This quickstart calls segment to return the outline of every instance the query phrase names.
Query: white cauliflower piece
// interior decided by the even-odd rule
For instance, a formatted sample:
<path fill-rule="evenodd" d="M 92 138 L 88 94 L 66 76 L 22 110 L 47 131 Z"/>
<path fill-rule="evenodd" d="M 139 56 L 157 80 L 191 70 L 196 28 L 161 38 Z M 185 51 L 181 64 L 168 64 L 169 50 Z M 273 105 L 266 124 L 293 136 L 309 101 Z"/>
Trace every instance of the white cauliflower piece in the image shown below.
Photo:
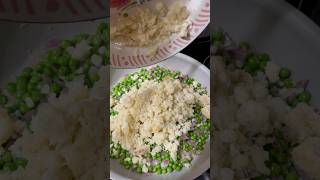
<path fill-rule="evenodd" d="M 295 165 L 309 176 L 312 178 L 316 179 L 320 177 L 320 163 L 319 165 L 320 159 L 320 153 L 319 155 L 320 149 L 320 138 L 318 137 L 312 137 L 308 138 L 301 144 L 292 151 L 292 158 Z"/>
<path fill-rule="evenodd" d="M 266 66 L 266 70 L 265 71 L 266 75 L 271 82 L 275 82 L 279 80 L 279 73 L 281 69 L 281 67 L 274 63 L 270 61 L 269 61 Z"/>
<path fill-rule="evenodd" d="M 308 137 L 315 136 L 320 136 L 320 130 L 319 132 L 320 126 L 320 116 L 316 113 L 314 111 L 311 107 L 306 104 L 302 103 L 300 103 L 292 111 L 288 113 L 284 120 L 287 127 L 287 133 L 290 139 L 294 141 L 297 140 L 301 142 L 306 138 Z"/>
<path fill-rule="evenodd" d="M 254 101 L 248 101 L 247 103 L 242 105 L 239 109 L 237 113 L 237 119 L 239 122 L 244 128 L 244 130 L 252 134 L 261 133 L 265 134 L 268 133 L 270 124 L 269 119 L 269 112 L 267 108 L 262 104 Z"/>

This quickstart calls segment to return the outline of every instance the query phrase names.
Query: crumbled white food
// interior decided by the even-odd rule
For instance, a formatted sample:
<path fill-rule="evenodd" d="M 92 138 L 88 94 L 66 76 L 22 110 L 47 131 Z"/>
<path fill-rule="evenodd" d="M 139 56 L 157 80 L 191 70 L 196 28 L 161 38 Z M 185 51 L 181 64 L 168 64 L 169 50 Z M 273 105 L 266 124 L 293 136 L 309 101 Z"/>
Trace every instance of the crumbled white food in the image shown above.
<path fill-rule="evenodd" d="M 163 145 L 164 149 L 170 152 L 171 157 L 175 159 L 176 158 L 179 142 L 176 138 L 177 137 L 176 132 L 187 133 L 190 129 L 192 124 L 188 119 L 193 117 L 193 105 L 198 102 L 209 106 L 208 95 L 204 98 L 194 91 L 192 87 L 184 84 L 178 80 L 167 78 L 159 83 L 154 81 L 144 81 L 139 89 L 134 88 L 120 98 L 119 102 L 114 106 L 114 110 L 118 112 L 119 114 L 111 118 L 111 124 L 110 126 L 113 140 L 120 143 L 124 149 L 129 150 L 134 156 L 139 157 L 149 151 L 149 146 L 145 144 L 145 140 L 150 144 L 157 144 L 151 153 L 154 154 L 162 150 L 160 145 Z"/>
<path fill-rule="evenodd" d="M 214 121 L 214 127 L 212 151 L 215 155 L 213 161 L 213 167 L 215 170 L 214 179 L 248 179 L 256 177 L 260 174 L 270 174 L 269 170 L 264 163 L 268 158 L 268 152 L 262 148 L 265 144 L 273 142 L 273 138 L 266 136 L 273 132 L 273 128 L 284 128 L 284 132 L 286 136 L 290 141 L 300 143 L 300 145 L 293 150 L 292 155 L 295 164 L 298 169 L 303 171 L 313 178 L 320 177 L 319 170 L 320 130 L 320 116 L 316 113 L 312 107 L 304 103 L 300 103 L 294 108 L 289 107 L 287 103 L 279 97 L 273 97 L 268 95 L 266 78 L 260 77 L 254 77 L 242 70 L 228 70 L 221 58 L 216 56 L 213 64 L 215 75 L 213 79 L 214 88 L 213 95 L 214 102 L 213 107 Z M 278 80 L 280 68 L 276 65 L 272 63 L 268 63 L 266 72 L 269 80 L 273 82 Z M 289 94 L 294 92 L 281 92 L 284 94 Z M 295 91 L 302 91 L 296 88 Z"/>
<path fill-rule="evenodd" d="M 243 128 L 244 126 L 244 130 L 253 135 L 253 134 L 260 133 L 267 134 L 269 131 L 269 112 L 267 108 L 263 105 L 260 103 L 253 101 L 248 101 L 247 103 L 242 105 L 239 109 L 237 113 L 237 119 L 239 123 Z"/>
<path fill-rule="evenodd" d="M 50 93 L 50 89 L 49 85 L 45 84 L 47 85 L 42 86 L 41 89 L 41 93 L 45 94 L 49 94 Z"/>
<path fill-rule="evenodd" d="M 149 8 L 144 6 L 137 7 L 134 12 L 130 13 L 127 17 L 122 15 L 115 17 L 111 17 L 110 36 L 110 41 L 120 45 L 126 46 L 143 47 L 149 47 L 153 45 L 158 44 L 169 38 L 175 33 L 177 33 L 182 37 L 186 37 L 189 32 L 188 28 L 190 24 L 187 20 L 190 14 L 186 6 L 181 3 L 177 2 L 174 3 L 168 7 L 162 2 L 158 2 L 155 6 L 155 10 Z"/>
<path fill-rule="evenodd" d="M 297 141 L 302 142 L 305 138 L 309 137 L 316 136 L 320 137 L 320 117 L 318 114 L 314 112 L 313 108 L 306 104 L 300 103 L 299 105 L 290 112 L 287 115 L 284 119 L 284 122 L 288 128 L 287 134 L 292 141 Z"/>
<path fill-rule="evenodd" d="M 271 82 L 275 82 L 279 80 L 279 74 L 281 67 L 274 63 L 270 61 L 269 61 L 266 66 L 266 70 L 265 71 L 266 75 Z"/>
<path fill-rule="evenodd" d="M 81 80 L 77 79 L 67 83 L 68 91 L 62 93 L 59 98 L 51 96 L 47 102 L 39 105 L 36 114 L 32 117 L 30 130 L 25 128 L 21 133 L 23 135 L 17 139 L 9 148 L 14 157 L 22 157 L 28 160 L 28 164 L 25 169 L 21 168 L 11 173 L 0 173 L 0 179 L 20 180 L 24 179 L 28 180 L 39 179 L 65 180 L 76 179 L 84 180 L 89 179 L 96 180 L 105 178 L 106 163 L 105 160 L 105 133 L 104 129 L 105 119 L 105 104 L 103 99 L 89 96 L 90 92 L 83 84 Z M 7 130 L 13 130 L 7 124 L 6 126 L 1 124 L 0 129 L 0 134 L 6 132 L 1 130 L 3 126 Z M 14 128 L 19 132 L 24 125 L 16 123 Z M 1 117 L 0 123 L 5 121 Z M 0 137 L 8 137 L 6 136 L 0 135 Z"/>
<path fill-rule="evenodd" d="M 103 61 L 101 56 L 99 55 L 93 54 L 91 57 L 91 61 L 95 66 L 100 67 L 102 65 L 102 61 Z"/>
<path fill-rule="evenodd" d="M 29 97 L 28 96 L 25 100 L 26 105 L 30 108 L 34 107 L 34 104 L 31 98 Z"/>
<path fill-rule="evenodd" d="M 99 54 L 102 55 L 106 52 L 107 48 L 105 46 L 101 46 L 98 50 Z"/>
<path fill-rule="evenodd" d="M 232 170 L 228 168 L 223 168 L 216 171 L 218 172 L 218 173 L 216 177 L 214 178 L 218 179 L 229 180 L 233 180 L 234 178 L 234 174 L 233 170 Z"/>
<path fill-rule="evenodd" d="M 68 51 L 70 55 L 71 53 L 72 58 L 78 60 L 83 60 L 85 59 L 85 55 L 86 57 L 90 52 L 91 47 L 90 46 L 86 40 L 82 40 L 81 42 L 77 43 L 75 47 L 72 49 L 71 47 Z"/>
<path fill-rule="evenodd" d="M 295 164 L 298 168 L 306 173 L 308 177 L 312 179 L 316 179 L 320 177 L 320 173 L 319 168 L 320 170 L 320 163 L 319 165 L 320 159 L 320 153 L 319 155 L 320 149 L 320 140 L 319 136 L 317 137 L 311 137 L 307 138 L 304 142 L 294 149 L 292 153 L 292 157 Z"/>

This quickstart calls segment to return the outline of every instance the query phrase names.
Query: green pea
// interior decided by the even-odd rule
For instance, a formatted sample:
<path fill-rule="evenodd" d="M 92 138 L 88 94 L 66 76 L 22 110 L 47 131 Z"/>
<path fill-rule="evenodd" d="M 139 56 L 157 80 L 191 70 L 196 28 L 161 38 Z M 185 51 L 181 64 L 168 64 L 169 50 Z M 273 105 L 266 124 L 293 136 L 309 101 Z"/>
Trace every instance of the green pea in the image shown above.
<path fill-rule="evenodd" d="M 57 83 L 53 83 L 51 86 L 51 91 L 56 94 L 60 93 L 61 89 L 62 91 L 62 86 L 61 85 Z"/>
<path fill-rule="evenodd" d="M 23 114 L 27 113 L 30 109 L 24 102 L 21 102 L 19 108 L 20 112 Z"/>
<path fill-rule="evenodd" d="M 2 170 L 5 163 L 0 157 L 0 170 Z"/>
<path fill-rule="evenodd" d="M 97 73 L 93 73 L 92 75 L 91 73 L 89 77 L 91 82 L 95 82 L 99 80 L 100 78 L 100 77 Z"/>
<path fill-rule="evenodd" d="M 106 50 L 103 55 L 103 65 L 108 65 L 109 63 L 109 56 L 110 58 L 109 50 Z"/>
<path fill-rule="evenodd" d="M 161 174 L 162 172 L 162 170 L 161 169 L 157 169 L 156 172 L 157 174 Z"/>
<path fill-rule="evenodd" d="M 224 42 L 224 35 L 222 31 L 215 31 L 217 32 L 213 32 L 211 35 L 211 41 L 213 45 L 218 46 Z"/>
<path fill-rule="evenodd" d="M 258 57 L 261 62 L 266 62 L 270 60 L 270 58 L 268 54 L 264 53 L 263 53 L 258 56 Z"/>
<path fill-rule="evenodd" d="M 254 57 L 249 58 L 246 65 L 250 71 L 251 72 L 252 72 L 258 69 L 259 67 L 259 62 L 257 57 L 256 56 L 252 56 Z"/>
<path fill-rule="evenodd" d="M 25 67 L 27 68 L 24 68 L 23 72 L 20 74 L 25 77 L 30 77 L 30 76 L 33 71 L 34 70 L 30 67 Z"/>
<path fill-rule="evenodd" d="M 74 43 L 75 42 L 78 43 L 85 39 L 87 39 L 89 35 L 87 34 L 79 34 L 77 35 L 73 38 Z"/>
<path fill-rule="evenodd" d="M 5 95 L 1 94 L 0 95 L 0 105 L 3 106 L 8 102 L 8 99 Z"/>
<path fill-rule="evenodd" d="M 72 74 L 68 74 L 65 78 L 66 81 L 70 81 L 74 80 L 74 77 L 76 77 Z"/>
<path fill-rule="evenodd" d="M 5 171 L 9 171 L 12 172 L 16 170 L 18 168 L 16 164 L 12 162 L 8 162 L 4 164 L 3 168 Z"/>
<path fill-rule="evenodd" d="M 66 66 L 63 66 L 59 68 L 58 71 L 58 72 L 60 76 L 65 76 L 69 74 L 70 73 L 70 69 Z"/>
<path fill-rule="evenodd" d="M 240 42 L 239 45 L 240 48 L 245 50 L 249 50 L 250 49 L 250 45 L 246 42 Z"/>
<path fill-rule="evenodd" d="M 180 165 L 176 167 L 176 171 L 178 171 L 178 172 L 182 170 L 182 165 L 181 167 Z"/>
<path fill-rule="evenodd" d="M 167 173 L 167 170 L 165 168 L 161 170 L 163 171 L 160 173 L 165 174 Z"/>
<path fill-rule="evenodd" d="M 311 93 L 307 91 L 304 91 L 300 93 L 297 97 L 298 101 L 303 102 L 309 102 L 310 101 L 312 97 Z"/>
<path fill-rule="evenodd" d="M 140 165 L 137 169 L 138 174 L 139 173 L 142 173 L 142 167 Z"/>
<path fill-rule="evenodd" d="M 80 64 L 79 61 L 72 59 L 69 60 L 69 64 L 68 64 L 70 69 L 73 73 L 75 71 L 79 68 Z"/>
<path fill-rule="evenodd" d="M 31 90 L 30 96 L 34 104 L 38 104 L 42 98 L 43 96 L 39 90 L 33 90 L 32 92 Z"/>
<path fill-rule="evenodd" d="M 170 167 L 167 167 L 166 171 L 169 173 L 173 171 L 172 167 L 168 166 Z"/>
<path fill-rule="evenodd" d="M 27 92 L 29 93 L 33 91 L 38 90 L 38 83 L 32 83 L 30 82 L 27 86 Z"/>
<path fill-rule="evenodd" d="M 44 71 L 45 63 L 46 62 L 42 61 L 40 62 L 36 65 L 35 66 L 35 71 L 33 72 L 36 72 L 40 74 L 42 74 Z"/>
<path fill-rule="evenodd" d="M 42 79 L 41 75 L 38 73 L 33 73 L 31 79 L 30 78 L 30 83 L 37 83 L 41 81 Z"/>
<path fill-rule="evenodd" d="M 102 42 L 102 41 L 99 36 L 95 35 L 94 37 L 93 35 L 90 41 L 90 45 L 94 48 L 99 48 Z"/>
<path fill-rule="evenodd" d="M 7 91 L 12 94 L 15 94 L 17 90 L 16 84 L 12 82 L 11 82 L 7 84 Z"/>
<path fill-rule="evenodd" d="M 279 77 L 282 79 L 288 79 L 291 75 L 291 71 L 290 70 L 286 68 L 282 68 L 279 73 Z"/>
<path fill-rule="evenodd" d="M 13 106 L 6 107 L 7 112 L 10 114 L 15 113 L 18 107 L 17 105 L 11 105 Z"/>
<path fill-rule="evenodd" d="M 270 172 L 272 176 L 280 176 L 282 171 L 281 167 L 277 164 L 276 163 L 272 163 L 271 166 L 271 170 L 270 168 L 271 172 Z"/>
<path fill-rule="evenodd" d="M 60 47 L 64 49 L 65 49 L 73 45 L 71 41 L 69 40 L 64 40 L 60 43 Z"/>
<path fill-rule="evenodd" d="M 289 173 L 285 176 L 285 180 L 298 180 L 299 178 L 295 172 L 291 172 Z"/>
<path fill-rule="evenodd" d="M 126 157 L 126 154 L 121 152 L 120 154 L 120 158 L 123 159 L 127 158 Z"/>
<path fill-rule="evenodd" d="M 61 66 L 67 66 L 69 63 L 70 56 L 67 54 L 66 54 L 62 55 L 62 56 L 58 58 L 58 64 Z"/>
<path fill-rule="evenodd" d="M 55 50 L 51 50 L 48 52 L 45 60 L 46 60 L 45 64 L 47 65 L 58 64 L 59 57 L 61 53 L 62 52 L 57 49 L 53 49 Z"/>
<path fill-rule="evenodd" d="M 55 76 L 55 72 L 52 67 L 45 66 L 43 69 L 43 73 L 48 76 L 50 77 L 54 77 Z"/>
<path fill-rule="evenodd" d="M 293 88 L 294 86 L 294 84 L 292 80 L 288 79 L 284 79 L 283 81 L 282 79 L 283 86 L 286 88 Z"/>
<path fill-rule="evenodd" d="M 253 180 L 267 180 L 269 178 L 267 176 L 263 175 L 250 179 Z"/>
<path fill-rule="evenodd" d="M 173 169 L 175 170 L 177 167 L 178 166 L 174 163 L 172 166 Z"/>
<path fill-rule="evenodd" d="M 299 105 L 299 101 L 298 98 L 293 98 L 292 100 L 288 101 L 288 105 L 292 107 L 296 107 L 297 105 L 298 103 Z"/>
<path fill-rule="evenodd" d="M 16 165 L 21 167 L 25 168 L 28 162 L 26 159 L 21 158 L 17 158 L 15 161 Z"/>
<path fill-rule="evenodd" d="M 13 159 L 12 155 L 10 151 L 5 151 L 1 156 L 2 161 L 6 163 L 9 162 L 11 162 Z"/>
<path fill-rule="evenodd" d="M 90 61 L 86 61 L 83 66 L 83 70 L 84 72 L 88 72 L 90 69 L 92 65 Z"/>

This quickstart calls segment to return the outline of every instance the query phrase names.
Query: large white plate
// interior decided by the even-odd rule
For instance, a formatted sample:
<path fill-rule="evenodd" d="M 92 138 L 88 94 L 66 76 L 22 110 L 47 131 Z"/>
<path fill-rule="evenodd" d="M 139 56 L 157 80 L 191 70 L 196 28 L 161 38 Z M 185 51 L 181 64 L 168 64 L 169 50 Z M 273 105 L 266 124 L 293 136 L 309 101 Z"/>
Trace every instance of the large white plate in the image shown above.
<path fill-rule="evenodd" d="M 148 176 L 135 173 L 129 171 L 122 166 L 119 162 L 115 160 L 111 160 L 110 168 L 111 178 L 115 180 L 126 180 L 130 179 L 143 180 L 166 180 L 170 179 L 175 180 L 190 180 L 195 178 L 201 175 L 205 171 L 209 168 L 210 164 L 210 144 L 208 140 L 204 150 L 204 151 L 192 161 L 192 166 L 189 168 L 185 168 L 180 172 L 171 173 L 166 175 L 152 175 Z M 203 65 L 197 61 L 192 58 L 180 53 L 179 53 L 167 60 L 151 66 L 147 67 L 147 69 L 158 65 L 162 67 L 168 68 L 172 70 L 177 70 L 195 79 L 205 87 L 206 87 L 209 94 L 210 90 L 210 73 L 208 69 Z M 140 69 L 111 69 L 110 72 L 111 78 L 110 76 L 111 87 L 115 85 L 119 80 L 128 74 L 138 71 Z"/>
<path fill-rule="evenodd" d="M 176 35 L 171 36 L 169 43 L 162 43 L 159 48 L 155 57 L 149 57 L 148 55 L 150 50 L 147 48 L 141 48 L 140 47 L 138 51 L 137 48 L 125 47 L 120 48 L 111 43 L 110 50 L 110 60 L 112 66 L 118 68 L 133 68 L 145 66 L 157 63 L 179 52 L 186 47 L 195 39 L 199 36 L 202 31 L 206 28 L 210 21 L 210 0 L 179 0 L 185 3 L 187 8 L 190 12 L 190 16 L 189 19 L 192 23 L 190 27 L 190 38 L 184 39 Z M 135 6 L 137 5 L 136 0 L 112 0 L 111 5 L 110 15 L 111 19 L 115 19 L 121 11 L 125 8 Z M 160 0 L 139 0 L 147 6 L 154 6 L 152 5 Z M 171 4 L 175 1 L 169 0 L 161 0 L 167 4 Z"/>
<path fill-rule="evenodd" d="M 222 27 L 236 41 L 249 41 L 259 51 L 265 52 L 271 55 L 271 59 L 278 64 L 289 68 L 293 71 L 294 79 L 298 80 L 305 79 L 310 79 L 310 84 L 309 88 L 313 96 L 313 104 L 320 107 L 320 73 L 319 69 L 320 65 L 320 28 L 308 18 L 296 9 L 284 1 L 278 0 L 221 0 L 215 2 L 212 11 L 214 16 L 212 25 Z"/>

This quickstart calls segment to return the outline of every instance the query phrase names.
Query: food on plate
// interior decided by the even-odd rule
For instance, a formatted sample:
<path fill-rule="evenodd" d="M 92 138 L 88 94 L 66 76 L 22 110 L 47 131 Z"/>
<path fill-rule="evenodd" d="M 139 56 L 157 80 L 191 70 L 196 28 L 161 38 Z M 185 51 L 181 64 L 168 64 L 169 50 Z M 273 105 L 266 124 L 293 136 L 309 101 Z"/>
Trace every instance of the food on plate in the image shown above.
<path fill-rule="evenodd" d="M 59 179 L 63 180 L 78 179 L 104 179 L 106 166 L 105 157 L 105 134 L 103 129 L 105 122 L 105 98 L 108 57 L 109 53 L 108 42 L 108 27 L 107 23 L 101 23 L 95 34 L 80 34 L 69 40 L 64 40 L 58 48 L 50 50 L 43 59 L 33 67 L 28 67 L 4 88 L 0 92 L 0 179 L 12 180 L 31 179 Z"/>
<path fill-rule="evenodd" d="M 182 76 L 180 72 L 177 72 L 157 66 L 149 70 L 143 69 L 127 76 L 112 88 L 110 100 L 111 111 L 110 124 L 111 138 L 110 151 L 111 157 L 115 159 L 119 159 L 121 164 L 127 169 L 131 169 L 139 173 L 151 173 L 164 174 L 179 171 L 184 167 L 189 167 L 194 156 L 198 154 L 203 150 L 209 135 L 210 102 L 206 90 L 195 80 L 186 76 Z"/>
<path fill-rule="evenodd" d="M 111 21 L 110 37 L 111 43 L 119 46 L 136 47 L 157 47 L 161 43 L 165 41 L 170 39 L 173 34 L 178 34 L 178 36 L 187 38 L 189 36 L 189 32 L 188 28 L 191 22 L 188 22 L 189 12 L 186 6 L 181 3 L 183 2 L 175 2 L 168 7 L 167 5 L 160 1 L 155 4 L 155 7 L 151 8 L 141 5 L 138 6 L 128 13 L 121 14 L 119 15 L 111 16 Z"/>
<path fill-rule="evenodd" d="M 319 143 L 320 135 L 320 116 L 318 112 L 311 104 L 311 95 L 307 88 L 308 81 L 294 82 L 291 76 L 291 71 L 287 68 L 281 67 L 269 60 L 269 55 L 258 53 L 246 42 L 235 43 L 224 33 L 218 30 L 212 34 L 213 53 L 214 81 L 213 95 L 215 100 L 213 106 L 214 115 L 213 128 L 214 129 L 212 150 L 214 154 L 213 159 L 214 179 L 272 179 L 277 178 L 289 180 L 308 179 L 319 179 L 320 175 L 320 157 L 319 153 L 320 149 Z"/>

